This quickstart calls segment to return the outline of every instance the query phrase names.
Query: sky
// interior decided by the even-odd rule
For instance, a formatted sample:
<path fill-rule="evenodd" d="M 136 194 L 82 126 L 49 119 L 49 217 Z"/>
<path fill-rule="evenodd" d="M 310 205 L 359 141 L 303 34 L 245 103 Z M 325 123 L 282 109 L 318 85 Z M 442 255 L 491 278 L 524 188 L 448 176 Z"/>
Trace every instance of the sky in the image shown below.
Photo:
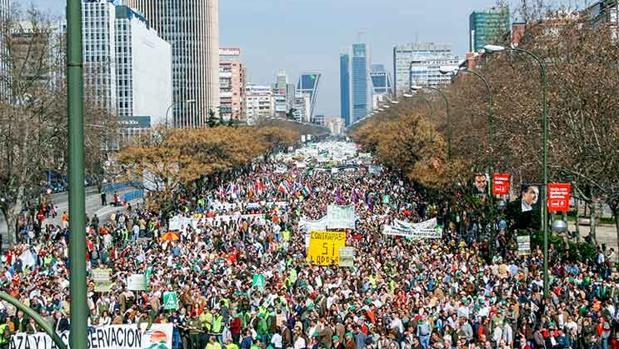
<path fill-rule="evenodd" d="M 340 115 L 339 98 L 339 54 L 345 52 L 355 41 L 369 44 L 371 64 L 384 64 L 388 71 L 392 72 L 392 50 L 394 45 L 426 41 L 451 44 L 455 55 L 463 57 L 468 47 L 468 15 L 474 10 L 492 7 L 497 0 L 220 0 L 220 47 L 239 47 L 242 51 L 241 59 L 248 69 L 248 82 L 269 85 L 274 82 L 278 70 L 285 70 L 291 82 L 296 83 L 299 75 L 304 72 L 320 72 L 322 76 L 317 97 L 316 113 L 334 116 Z M 33 4 L 47 11 L 61 15 L 65 0 L 14 0 L 26 5 Z M 579 0 L 555 0 L 568 4 Z"/>

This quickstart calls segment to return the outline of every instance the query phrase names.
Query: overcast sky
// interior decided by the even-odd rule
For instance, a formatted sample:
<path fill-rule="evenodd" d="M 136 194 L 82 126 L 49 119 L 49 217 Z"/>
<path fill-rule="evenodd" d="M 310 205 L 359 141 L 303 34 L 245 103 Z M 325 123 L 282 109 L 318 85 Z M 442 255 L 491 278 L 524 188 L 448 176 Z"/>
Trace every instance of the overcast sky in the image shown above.
<path fill-rule="evenodd" d="M 269 84 L 274 81 L 277 71 L 282 69 L 287 72 L 290 80 L 296 83 L 299 73 L 306 71 L 316 71 L 323 74 L 319 87 L 317 113 L 339 116 L 339 54 L 347 49 L 353 42 L 362 41 L 370 46 L 372 64 L 385 64 L 388 71 L 392 71 L 392 49 L 394 45 L 415 41 L 428 41 L 452 44 L 455 55 L 462 57 L 468 48 L 468 16 L 472 10 L 492 7 L 497 0 L 220 0 L 220 46 L 225 47 L 240 47 L 242 51 L 242 60 L 248 67 L 249 82 L 259 84 Z M 61 16 L 65 0 L 13 0 L 27 5 L 31 3 Z M 579 4 L 585 0 L 553 0 L 569 5 Z"/>

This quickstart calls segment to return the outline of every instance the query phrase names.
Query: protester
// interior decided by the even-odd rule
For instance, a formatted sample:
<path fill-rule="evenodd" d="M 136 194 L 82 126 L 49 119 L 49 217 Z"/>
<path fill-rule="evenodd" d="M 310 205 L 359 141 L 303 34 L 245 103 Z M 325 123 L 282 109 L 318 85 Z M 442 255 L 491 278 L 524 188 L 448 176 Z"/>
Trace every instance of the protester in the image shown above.
<path fill-rule="evenodd" d="M 171 212 L 155 212 L 139 207 L 122 211 L 107 220 L 93 216 L 87 235 L 89 272 L 100 267 L 113 270 L 110 292 L 96 292 L 92 274 L 88 284 L 89 327 L 119 324 L 166 323 L 174 324 L 173 348 L 244 349 L 326 348 L 343 349 L 390 348 L 606 348 L 617 343 L 619 288 L 617 273 L 611 273 L 604 262 L 587 264 L 552 255 L 550 298 L 543 298 L 542 254 L 538 249 L 523 257 L 503 243 L 490 263 L 482 257 L 484 244 L 469 234 L 467 220 L 449 221 L 442 206 L 428 201 L 421 190 L 390 172 L 370 173 L 367 160 L 349 143 L 323 143 L 304 148 L 294 154 L 280 154 L 269 162 L 256 162 L 248 169 L 214 179 L 208 187 L 175 194 Z M 57 331 L 68 330 L 69 304 L 68 216 L 64 212 L 61 226 L 43 225 L 39 235 L 8 250 L 3 257 L 2 289 L 38 311 L 53 315 L 52 322 Z M 307 233 L 301 223 L 319 221 L 333 204 L 354 209 L 356 219 L 355 229 L 346 229 L 345 245 L 355 249 L 353 267 L 312 265 L 307 259 Z M 400 221 L 416 224 L 434 218 L 443 225 L 440 239 L 411 239 L 383 234 L 384 226 Z M 5 305 L 18 333 L 35 333 L 37 325 L 15 309 Z M 150 274 L 147 290 L 130 290 L 128 278 L 135 274 Z M 175 292 L 178 302 L 167 308 L 167 292 Z"/>

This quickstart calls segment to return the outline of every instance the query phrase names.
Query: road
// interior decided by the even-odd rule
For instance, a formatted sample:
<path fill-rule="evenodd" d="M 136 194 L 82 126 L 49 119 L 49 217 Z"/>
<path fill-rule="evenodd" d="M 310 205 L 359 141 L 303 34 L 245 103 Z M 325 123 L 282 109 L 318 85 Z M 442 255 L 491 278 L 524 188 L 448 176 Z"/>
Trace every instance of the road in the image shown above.
<path fill-rule="evenodd" d="M 96 214 L 102 222 L 108 219 L 112 213 L 117 212 L 123 209 L 123 207 L 115 207 L 110 205 L 104 206 L 101 205 L 101 198 L 96 187 L 88 187 L 86 190 L 86 213 L 89 218 Z M 58 214 L 55 219 L 48 219 L 44 222 L 46 223 L 60 224 L 60 218 L 63 212 L 68 212 L 68 193 L 66 192 L 60 193 L 52 194 L 52 200 L 56 208 Z M 0 233 L 2 236 L 2 241 L 8 241 L 8 228 L 6 220 L 4 216 L 0 214 Z M 122 197 L 126 194 L 135 190 L 132 188 L 118 191 L 119 196 Z M 129 202 L 133 205 L 138 204 L 143 200 L 139 199 L 136 199 Z M 107 194 L 108 203 L 112 198 L 112 194 Z"/>

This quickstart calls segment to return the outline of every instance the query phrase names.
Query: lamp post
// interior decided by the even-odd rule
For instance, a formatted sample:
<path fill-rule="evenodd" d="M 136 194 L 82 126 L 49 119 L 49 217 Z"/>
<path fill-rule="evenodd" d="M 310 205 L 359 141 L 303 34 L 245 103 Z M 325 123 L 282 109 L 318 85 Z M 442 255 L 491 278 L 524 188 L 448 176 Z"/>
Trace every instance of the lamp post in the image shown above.
<path fill-rule="evenodd" d="M 418 91 L 423 89 L 427 89 L 431 90 L 436 91 L 440 94 L 443 99 L 445 103 L 446 108 L 447 128 L 447 142 L 448 148 L 447 155 L 449 160 L 451 157 L 451 148 L 452 130 L 450 117 L 450 113 L 449 102 L 447 97 L 445 93 L 440 89 L 435 87 L 429 86 L 411 86 L 411 91 Z"/>
<path fill-rule="evenodd" d="M 173 103 L 167 108 L 166 113 L 165 122 L 166 128 L 169 127 L 168 120 L 168 116 L 171 109 L 175 106 L 184 103 L 182 102 L 176 102 L 174 103 Z M 183 102 L 186 104 L 192 104 L 196 103 L 196 100 L 194 99 L 190 99 Z M 175 126 L 174 124 L 173 126 Z M 173 120 L 174 122 L 174 119 Z"/>
<path fill-rule="evenodd" d="M 547 216 L 548 212 L 546 207 L 548 178 L 548 131 L 549 127 L 548 120 L 547 91 L 547 84 L 546 67 L 542 59 L 530 51 L 516 47 L 506 47 L 495 45 L 485 45 L 484 49 L 486 53 L 490 54 L 502 52 L 508 50 L 523 53 L 527 55 L 531 58 L 539 65 L 542 88 L 542 151 L 543 183 L 541 196 L 542 216 L 542 226 L 544 238 L 544 263 L 543 267 L 544 277 L 544 295 L 547 299 L 549 295 L 548 253 L 548 220 Z"/>
<path fill-rule="evenodd" d="M 69 248 L 70 270 L 70 318 L 71 330 L 69 338 L 69 347 L 76 349 L 85 349 L 89 346 L 87 341 L 88 331 L 88 317 L 86 272 L 85 209 L 84 166 L 84 141 L 83 86 L 82 7 L 82 0 L 67 0 L 67 80 L 68 96 L 67 100 L 68 112 L 69 164 L 69 203 L 70 235 Z"/>

